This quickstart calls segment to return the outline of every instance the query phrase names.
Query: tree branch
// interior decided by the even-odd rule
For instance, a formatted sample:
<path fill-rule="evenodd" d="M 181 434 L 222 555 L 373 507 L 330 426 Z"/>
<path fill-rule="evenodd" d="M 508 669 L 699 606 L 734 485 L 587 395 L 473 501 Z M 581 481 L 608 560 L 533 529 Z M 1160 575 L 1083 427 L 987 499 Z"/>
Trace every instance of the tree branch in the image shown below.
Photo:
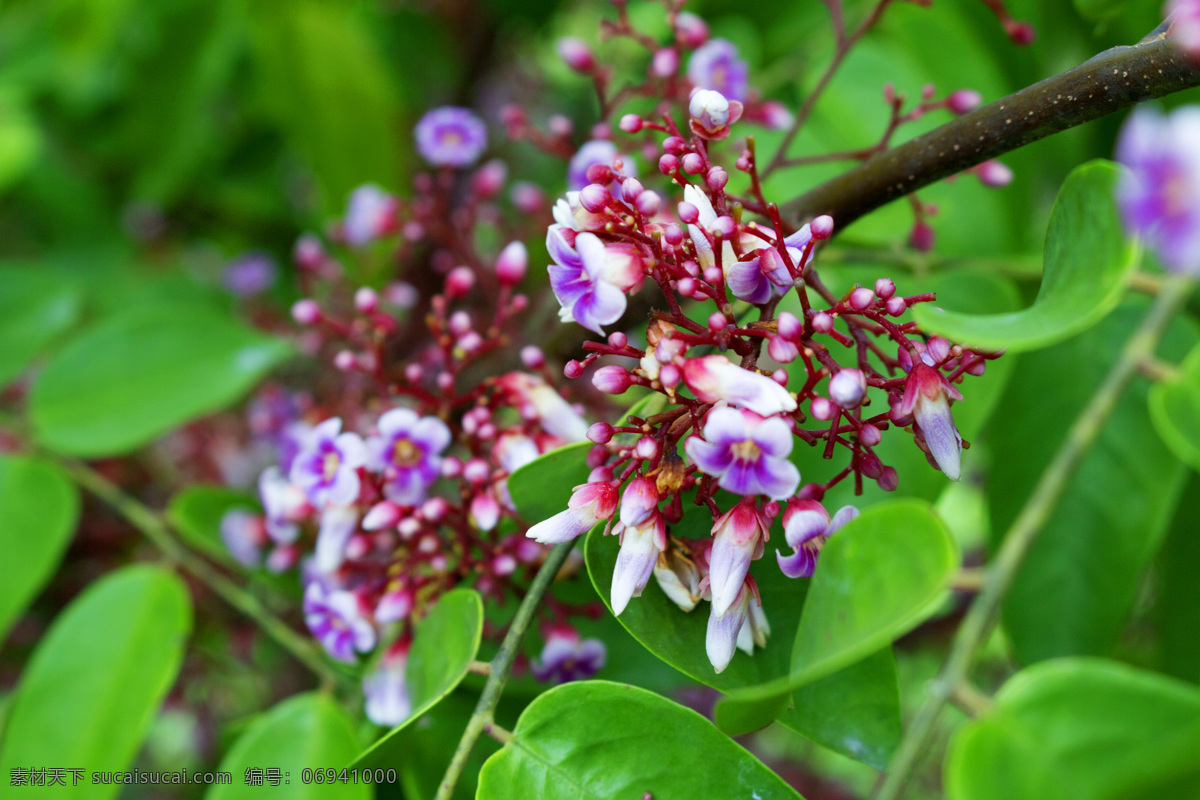
<path fill-rule="evenodd" d="M 930 132 L 873 157 L 853 169 L 821 185 L 783 206 L 784 217 L 797 226 L 820 214 L 831 214 L 840 230 L 874 210 L 937 181 L 1035 141 L 1142 102 L 1200 85 L 1200 65 L 1189 61 L 1165 35 L 1165 25 L 1137 45 L 1112 48 L 1069 71 L 1040 82 L 958 118 Z"/>

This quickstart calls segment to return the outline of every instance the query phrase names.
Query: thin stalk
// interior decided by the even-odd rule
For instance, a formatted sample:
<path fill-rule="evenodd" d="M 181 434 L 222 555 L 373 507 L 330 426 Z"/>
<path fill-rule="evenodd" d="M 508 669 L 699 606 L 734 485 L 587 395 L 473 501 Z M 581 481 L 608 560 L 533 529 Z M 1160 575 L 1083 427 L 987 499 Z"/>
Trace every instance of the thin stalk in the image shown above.
<path fill-rule="evenodd" d="M 60 462 L 76 483 L 110 506 L 146 537 L 167 559 L 198 579 L 231 606 L 249 617 L 269 636 L 315 674 L 324 685 L 332 686 L 343 677 L 331 667 L 311 641 L 300 635 L 267 608 L 260 599 L 240 586 L 173 538 L 166 523 L 159 514 L 124 492 L 116 485 L 83 463 L 60 458 Z"/>
<path fill-rule="evenodd" d="M 989 565 L 982 590 L 968 610 L 938 677 L 928 686 L 926 698 L 896 752 L 887 775 L 875 796 L 876 800 L 897 800 L 922 754 L 944 705 L 968 680 L 979 649 L 993 629 L 1001 603 L 1025 557 L 1041 529 L 1053 513 L 1069 481 L 1099 435 L 1119 399 L 1146 359 L 1153 355 L 1171 319 L 1182 306 L 1195 285 L 1191 278 L 1176 275 L 1165 281 L 1155 303 L 1126 344 L 1117 362 L 1069 429 L 1067 437 L 1044 472 L 1034 490 L 1003 539 L 1003 543 L 995 561 Z"/>
<path fill-rule="evenodd" d="M 450 800 L 469 757 L 480 735 L 491 729 L 496 734 L 501 730 L 495 727 L 494 714 L 517 656 L 525 633 L 532 621 L 538 606 L 576 543 L 572 541 L 556 545 L 551 551 L 535 577 L 508 630 L 497 654 L 491 662 L 491 669 L 479 700 L 463 734 L 434 800 Z"/>

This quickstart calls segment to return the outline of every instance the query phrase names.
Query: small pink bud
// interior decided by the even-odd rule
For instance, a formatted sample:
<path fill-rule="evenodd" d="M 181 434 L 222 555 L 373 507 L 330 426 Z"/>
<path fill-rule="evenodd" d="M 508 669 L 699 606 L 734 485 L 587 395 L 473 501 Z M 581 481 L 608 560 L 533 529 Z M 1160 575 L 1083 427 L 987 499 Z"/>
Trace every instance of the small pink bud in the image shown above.
<path fill-rule="evenodd" d="M 813 399 L 811 403 L 811 414 L 816 420 L 827 421 L 832 420 L 838 413 L 837 407 L 827 398 L 818 396 Z"/>
<path fill-rule="evenodd" d="M 679 58 L 678 54 L 674 49 L 668 48 L 657 50 L 652 59 L 651 70 L 656 77 L 665 78 L 675 74 L 679 66 Z"/>
<path fill-rule="evenodd" d="M 676 136 L 670 136 L 663 141 L 663 149 L 665 153 L 677 156 L 679 156 L 686 152 L 686 142 L 682 137 Z"/>
<path fill-rule="evenodd" d="M 887 300 L 886 307 L 887 313 L 893 316 L 898 317 L 904 314 L 907 309 L 907 304 L 903 297 L 893 296 Z"/>
<path fill-rule="evenodd" d="M 866 389 L 866 381 L 864 373 L 857 369 L 842 369 L 830 379 L 829 390 L 830 398 L 842 408 L 855 408 L 862 402 Z"/>
<path fill-rule="evenodd" d="M 679 246 L 683 241 L 684 234 L 681 228 L 673 222 L 664 227 L 664 239 L 670 246 Z"/>
<path fill-rule="evenodd" d="M 693 13 L 689 12 L 682 12 L 676 16 L 675 31 L 677 40 L 685 47 L 691 49 L 698 48 L 706 42 L 709 36 L 709 29 L 705 21 Z"/>
<path fill-rule="evenodd" d="M 721 269 L 715 266 L 705 268 L 703 275 L 703 279 L 712 286 L 716 286 L 720 284 L 723 279 L 723 274 Z"/>
<path fill-rule="evenodd" d="M 335 368 L 341 371 L 346 372 L 353 370 L 357 367 L 357 360 L 354 354 L 350 351 L 346 350 L 342 350 L 336 354 L 333 361 Z"/>
<path fill-rule="evenodd" d="M 673 364 L 666 364 L 660 368 L 659 377 L 660 383 L 666 388 L 672 388 L 678 385 L 682 377 L 681 372 L 677 366 Z"/>
<path fill-rule="evenodd" d="M 979 92 L 968 89 L 961 89 L 952 93 L 947 99 L 947 108 L 954 113 L 959 114 L 965 114 L 977 108 L 982 103 L 982 97 Z"/>
<path fill-rule="evenodd" d="M 796 343 L 781 336 L 772 336 L 768 338 L 768 344 L 767 348 L 768 354 L 772 359 L 780 363 L 791 363 L 799 354 L 799 350 Z"/>
<path fill-rule="evenodd" d="M 870 289 L 863 287 L 858 287 L 851 293 L 849 301 L 850 306 L 858 310 L 862 310 L 867 308 L 874 302 L 875 296 L 874 292 Z"/>
<path fill-rule="evenodd" d="M 453 313 L 448 320 L 448 328 L 451 333 L 459 337 L 471 329 L 471 323 L 470 316 L 467 312 L 459 310 Z"/>
<path fill-rule="evenodd" d="M 751 168 L 751 161 L 749 157 L 745 156 L 740 156 L 735 163 L 736 168 L 740 171 L 749 172 Z"/>
<path fill-rule="evenodd" d="M 813 318 L 812 323 L 814 331 L 822 333 L 828 333 L 834 329 L 834 320 L 833 316 L 825 312 L 818 312 Z"/>
<path fill-rule="evenodd" d="M 443 391 L 448 391 L 452 389 L 454 384 L 454 377 L 448 373 L 442 373 L 437 376 L 435 383 Z"/>
<path fill-rule="evenodd" d="M 882 433 L 880 429 L 870 424 L 864 424 L 859 431 L 859 438 L 862 443 L 868 446 L 874 446 L 880 443 L 882 439 Z"/>
<path fill-rule="evenodd" d="M 810 224 L 810 230 L 814 239 L 821 240 L 827 239 L 831 237 L 834 229 L 834 221 L 832 217 L 828 215 L 822 215 L 815 218 Z"/>
<path fill-rule="evenodd" d="M 909 240 L 910 246 L 919 251 L 923 252 L 927 252 L 933 249 L 935 242 L 936 234 L 933 228 L 922 220 L 918 220 L 914 225 L 910 233 Z"/>
<path fill-rule="evenodd" d="M 673 175 L 679 168 L 679 162 L 677 157 L 668 153 L 663 155 L 659 160 L 659 170 L 665 175 Z"/>
<path fill-rule="evenodd" d="M 526 273 L 528 262 L 528 255 L 524 244 L 519 241 L 513 241 L 502 250 L 496 262 L 496 271 L 497 277 L 501 284 L 507 286 L 513 286 L 521 282 Z"/>
<path fill-rule="evenodd" d="M 642 128 L 643 124 L 642 118 L 636 114 L 631 113 L 623 116 L 619 123 L 619 127 L 623 132 L 631 134 L 639 132 Z"/>
<path fill-rule="evenodd" d="M 677 293 L 681 296 L 687 298 L 697 298 L 697 293 L 699 286 L 694 278 L 688 277 L 679 280 L 676 285 Z"/>
<path fill-rule="evenodd" d="M 555 114 L 548 119 L 547 124 L 550 133 L 555 136 L 565 138 L 570 136 L 574 129 L 574 124 L 570 118 L 561 114 Z"/>
<path fill-rule="evenodd" d="M 790 312 L 782 312 L 779 316 L 777 323 L 777 329 L 779 336 L 786 340 L 793 342 L 798 342 L 801 338 L 803 334 L 803 326 L 798 317 Z"/>
<path fill-rule="evenodd" d="M 698 220 L 699 216 L 699 212 L 696 206 L 688 202 L 684 201 L 679 203 L 677 207 L 679 218 L 686 224 L 695 224 Z"/>
<path fill-rule="evenodd" d="M 600 213 L 604 211 L 612 200 L 608 190 L 605 186 L 595 183 L 586 186 L 579 194 L 579 200 L 584 209 L 592 213 Z"/>
<path fill-rule="evenodd" d="M 877 483 L 882 490 L 889 492 L 895 491 L 898 486 L 898 475 L 895 469 L 891 467 L 883 467 L 880 475 L 877 479 Z"/>
<path fill-rule="evenodd" d="M 471 269 L 465 266 L 459 266 L 451 270 L 445 279 L 445 292 L 449 297 L 454 298 L 465 296 L 474 287 L 475 277 Z"/>
<path fill-rule="evenodd" d="M 715 312 L 710 315 L 706 323 L 711 331 L 718 332 L 724 329 L 728 323 L 726 316 L 720 312 Z"/>
<path fill-rule="evenodd" d="M 652 191 L 643 191 L 636 199 L 635 206 L 638 212 L 647 217 L 652 217 L 657 214 L 661 206 L 661 199 L 659 195 Z"/>
<path fill-rule="evenodd" d="M 694 175 L 700 173 L 704 167 L 704 162 L 700 155 L 696 153 L 686 153 L 682 159 L 682 165 L 685 172 Z"/>
<path fill-rule="evenodd" d="M 453 479 L 458 477 L 461 473 L 463 464 L 460 459 L 454 456 L 450 456 L 443 459 L 440 471 L 442 476 L 448 479 Z"/>
<path fill-rule="evenodd" d="M 374 290 L 368 287 L 361 287 L 356 291 L 354 299 L 355 306 L 357 310 L 363 313 L 372 313 L 378 308 L 378 295 Z"/>
<path fill-rule="evenodd" d="M 1027 23 L 1010 20 L 1005 23 L 1004 27 L 1006 32 L 1012 41 L 1019 46 L 1028 46 L 1036 39 L 1036 32 L 1032 25 Z"/>
<path fill-rule="evenodd" d="M 556 45 L 557 52 L 570 69 L 581 74 L 589 74 L 595 67 L 595 60 L 591 50 L 587 43 L 580 39 L 572 37 L 566 37 L 559 40 Z"/>
<path fill-rule="evenodd" d="M 483 199 L 489 199 L 496 196 L 502 188 L 507 177 L 507 165 L 499 159 L 492 159 L 483 164 L 473 175 L 471 181 L 472 191 L 479 197 Z"/>
<path fill-rule="evenodd" d="M 574 360 L 570 360 L 564 366 L 564 376 L 570 379 L 577 379 L 583 374 L 584 368 L 581 362 Z"/>
<path fill-rule="evenodd" d="M 587 438 L 595 444 L 607 444 L 612 438 L 614 434 L 613 426 L 605 422 L 597 422 L 589 427 L 587 433 Z"/>
<path fill-rule="evenodd" d="M 589 183 L 599 184 L 605 186 L 614 181 L 615 177 L 612 168 L 605 164 L 592 164 L 587 169 L 585 174 Z"/>
<path fill-rule="evenodd" d="M 881 278 L 876 281 L 874 291 L 880 298 L 886 300 L 892 297 L 896 290 L 895 284 L 892 280 L 885 278 Z"/>
<path fill-rule="evenodd" d="M 407 381 L 412 384 L 420 383 L 424 376 L 424 369 L 420 364 L 412 363 L 405 367 L 404 374 Z"/>
<path fill-rule="evenodd" d="M 401 510 L 398 505 L 389 501 L 382 501 L 371 508 L 363 519 L 362 524 L 363 530 L 374 531 L 394 527 L 401 519 Z"/>
<path fill-rule="evenodd" d="M 322 313 L 317 302 L 311 299 L 301 299 L 292 306 L 291 313 L 294 320 L 301 325 L 313 325 L 321 319 Z"/>
<path fill-rule="evenodd" d="M 660 449 L 659 443 L 651 437 L 644 436 L 640 438 L 635 446 L 635 455 L 644 460 L 650 460 L 655 458 L 659 455 Z"/>
<path fill-rule="evenodd" d="M 626 346 L 628 342 L 627 334 L 619 331 L 615 331 L 608 336 L 608 344 L 614 347 L 621 348 Z"/>
<path fill-rule="evenodd" d="M 723 215 L 717 218 L 712 224 L 711 229 L 713 233 L 718 234 L 727 239 L 733 235 L 737 227 L 735 222 L 732 217 Z"/>
<path fill-rule="evenodd" d="M 711 167 L 706 175 L 706 182 L 710 189 L 714 191 L 722 190 L 728 182 L 728 174 L 724 169 L 718 166 Z"/>
<path fill-rule="evenodd" d="M 633 203 L 643 192 L 644 188 L 640 181 L 633 177 L 629 177 L 624 180 L 621 186 L 622 198 L 627 202 Z"/>
<path fill-rule="evenodd" d="M 481 485 L 487 482 L 490 476 L 490 468 L 487 462 L 482 459 L 474 458 L 467 461 L 464 466 L 462 474 L 464 479 L 470 483 L 476 485 Z"/>
<path fill-rule="evenodd" d="M 1009 185 L 1013 179 L 1013 173 L 1011 169 L 1000 162 L 993 160 L 989 160 L 980 165 L 977 170 L 977 175 L 980 181 L 986 186 L 994 188 L 999 188 Z"/>
<path fill-rule="evenodd" d="M 945 337 L 935 336 L 928 341 L 926 353 L 935 365 L 947 359 L 951 354 L 952 345 Z"/>
<path fill-rule="evenodd" d="M 632 382 L 629 372 L 623 367 L 611 365 L 602 367 L 593 374 L 592 381 L 594 387 L 601 392 L 614 395 L 621 394 L 628 390 Z"/>
<path fill-rule="evenodd" d="M 510 197 L 515 207 L 524 214 L 531 215 L 539 213 L 545 207 L 545 193 L 539 186 L 529 182 L 519 182 L 514 184 L 510 193 Z"/>
<path fill-rule="evenodd" d="M 449 507 L 447 501 L 440 497 L 433 497 L 425 501 L 420 507 L 419 512 L 421 517 L 430 522 L 437 522 L 444 518 L 449 511 Z"/>
<path fill-rule="evenodd" d="M 522 348 L 520 352 L 520 357 L 523 364 L 529 369 L 541 369 L 545 364 L 545 356 L 539 347 L 529 345 Z"/>

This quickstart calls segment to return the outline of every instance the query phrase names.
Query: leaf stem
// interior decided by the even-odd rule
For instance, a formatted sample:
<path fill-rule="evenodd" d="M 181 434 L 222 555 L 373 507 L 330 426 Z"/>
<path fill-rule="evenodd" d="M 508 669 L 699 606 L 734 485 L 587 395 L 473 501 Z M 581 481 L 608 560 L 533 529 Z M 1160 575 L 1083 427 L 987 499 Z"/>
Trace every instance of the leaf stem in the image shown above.
<path fill-rule="evenodd" d="M 312 642 L 299 634 L 266 607 L 259 598 L 239 585 L 174 539 L 161 515 L 129 495 L 102 475 L 81 462 L 61 458 L 57 459 L 76 483 L 110 506 L 146 537 L 169 560 L 198 579 L 231 606 L 249 617 L 269 636 L 318 677 L 324 686 L 334 686 L 344 677 L 332 668 Z"/>
<path fill-rule="evenodd" d="M 493 736 L 499 729 L 495 728 L 494 713 L 517 656 L 525 633 L 532 621 L 538 606 L 576 543 L 571 541 L 556 545 L 550 552 L 535 577 L 517 612 L 491 665 L 490 672 L 474 712 L 468 723 L 437 792 L 434 800 L 450 800 L 472 750 L 481 734 L 490 730 Z"/>
<path fill-rule="evenodd" d="M 1043 473 L 1034 490 L 1006 534 L 995 561 L 989 565 L 982 590 L 969 609 L 955 637 L 951 650 L 937 678 L 928 685 L 926 698 L 896 752 L 887 775 L 875 796 L 876 800 L 897 800 L 921 756 L 944 705 L 968 679 L 978 651 L 994 626 L 999 607 L 1032 543 L 1055 509 L 1070 479 L 1099 435 L 1119 399 L 1147 357 L 1152 355 L 1176 311 L 1181 307 L 1196 284 L 1185 275 L 1166 278 L 1154 304 L 1093 396 L 1073 423 L 1063 443 Z"/>

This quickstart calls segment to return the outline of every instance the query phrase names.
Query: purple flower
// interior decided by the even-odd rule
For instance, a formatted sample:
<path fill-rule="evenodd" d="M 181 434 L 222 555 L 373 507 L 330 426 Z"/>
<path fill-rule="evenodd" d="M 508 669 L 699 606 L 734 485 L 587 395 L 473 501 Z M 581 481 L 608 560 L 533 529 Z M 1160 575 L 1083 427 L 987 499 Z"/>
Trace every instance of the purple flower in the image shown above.
<path fill-rule="evenodd" d="M 532 672 L 538 681 L 558 684 L 592 677 L 604 666 L 606 659 L 606 648 L 600 640 L 590 638 L 581 640 L 577 632 L 569 629 L 555 629 L 546 636 L 545 644 L 539 659 L 535 659 L 532 664 Z"/>
<path fill-rule="evenodd" d="M 637 173 L 636 166 L 631 159 L 626 158 L 619 153 L 615 144 L 610 141 L 597 139 L 584 143 L 568 162 L 568 188 L 577 192 L 591 183 L 587 178 L 587 170 L 595 164 L 611 168 L 618 157 L 622 159 L 622 173 L 627 177 L 635 177 Z"/>
<path fill-rule="evenodd" d="M 237 563 L 250 568 L 260 567 L 262 563 L 262 550 L 269 542 L 262 515 L 243 509 L 232 509 L 222 517 L 219 527 L 221 538 L 230 554 Z"/>
<path fill-rule="evenodd" d="M 734 263 L 726 268 L 726 282 L 731 292 L 740 299 L 756 304 L 763 304 L 775 296 L 783 296 L 793 286 L 793 278 L 779 253 L 773 249 L 763 249 L 756 258 Z M 799 272 L 803 272 L 811 260 L 811 251 L 806 261 L 804 251 L 812 237 L 810 225 L 806 225 L 784 240 L 787 252 L 793 264 Z"/>
<path fill-rule="evenodd" d="M 259 479 L 259 494 L 266 516 L 266 531 L 272 540 L 280 544 L 290 544 L 298 538 L 299 534 L 298 522 L 308 516 L 312 510 L 305 491 L 287 480 L 278 467 L 272 466 L 263 471 Z"/>
<path fill-rule="evenodd" d="M 564 322 L 575 321 L 587 329 L 603 334 L 603 326 L 615 323 L 626 309 L 625 292 L 637 288 L 644 278 L 644 266 L 640 254 L 633 245 L 623 243 L 606 245 L 594 234 L 582 233 L 575 236 L 573 249 L 568 243 L 562 227 L 555 225 L 548 230 L 547 248 L 554 263 L 548 267 L 552 289 L 561 306 L 560 317 Z"/>
<path fill-rule="evenodd" d="M 293 462 L 289 477 L 291 482 L 303 489 L 313 506 L 320 509 L 330 506 L 348 506 L 357 499 L 362 484 L 356 470 L 366 462 L 366 450 L 362 439 L 354 433 L 341 433 L 341 419 L 335 417 L 320 423 L 309 432 Z"/>
<path fill-rule="evenodd" d="M 469 109 L 451 106 L 445 106 L 427 112 L 416 125 L 414 133 L 418 150 L 429 163 L 436 166 L 466 167 L 473 163 L 481 156 L 487 145 L 487 134 L 485 124 Z"/>
<path fill-rule="evenodd" d="M 1122 176 L 1116 197 L 1127 229 L 1145 238 L 1167 268 L 1176 272 L 1194 275 L 1200 274 L 1200 108 L 1192 106 L 1179 109 L 1165 116 L 1153 109 L 1139 109 L 1129 116 L 1117 143 L 1117 159 L 1130 169 Z"/>
<path fill-rule="evenodd" d="M 748 93 L 748 66 L 738 56 L 737 47 L 729 41 L 718 38 L 709 41 L 693 53 L 688 65 L 688 78 L 697 88 L 715 90 L 731 100 L 744 101 Z"/>
<path fill-rule="evenodd" d="M 303 604 L 306 624 L 312 633 L 332 657 L 342 662 L 355 663 L 355 652 L 366 652 L 374 647 L 376 640 L 375 629 L 362 613 L 357 596 L 350 592 L 341 590 L 329 590 L 318 580 L 312 580 L 306 587 Z"/>
<path fill-rule="evenodd" d="M 685 451 L 702 472 L 717 478 L 720 487 L 733 493 L 748 496 L 763 494 L 775 500 L 786 499 L 796 492 L 800 478 L 799 470 L 788 459 L 792 446 L 792 434 L 788 424 L 778 417 L 764 419 L 755 414 L 725 407 L 712 410 L 707 417 L 702 438 L 693 436 L 685 444 Z"/>
<path fill-rule="evenodd" d="M 451 434 L 446 425 L 436 416 L 420 417 L 410 409 L 398 408 L 384 413 L 378 421 L 378 435 L 367 439 L 368 465 L 371 470 L 382 473 L 387 481 L 384 491 L 389 500 L 400 505 L 414 506 L 425 500 L 429 486 L 438 478 L 441 465 L 441 454 L 450 444 Z"/>
<path fill-rule="evenodd" d="M 719 618 L 724 616 L 734 604 L 748 577 L 751 562 L 761 557 L 766 539 L 768 524 L 754 503 L 748 499 L 740 502 L 714 522 L 712 547 L 709 556 L 708 574 L 714 615 Z M 740 627 L 732 632 L 735 638 Z"/>
<path fill-rule="evenodd" d="M 276 280 L 278 269 L 276 263 L 268 254 L 260 252 L 251 252 L 243 255 L 228 264 L 223 272 L 222 283 L 228 291 L 237 296 L 247 297 L 259 294 L 272 286 Z"/>
<path fill-rule="evenodd" d="M 744 407 L 764 417 L 785 411 L 794 411 L 797 406 L 795 398 L 783 387 L 769 377 L 742 367 L 722 355 L 713 355 L 687 359 L 681 365 L 682 379 L 700 401 L 710 403 L 724 401 L 732 405 Z"/>
<path fill-rule="evenodd" d="M 924 363 L 915 363 L 907 379 L 899 413 L 903 415 L 913 414 L 917 426 L 927 445 L 929 454 L 947 477 L 956 481 L 961 477 L 962 439 L 955 425 L 949 406 L 949 398 L 962 401 L 962 395 L 942 377 L 938 371 Z"/>
<path fill-rule="evenodd" d="M 363 689 L 365 700 L 365 711 L 368 718 L 377 725 L 391 727 L 403 723 L 411 714 L 412 706 L 406 683 L 407 646 L 401 651 L 389 652 L 375 669 L 365 674 L 363 680 Z"/>
<path fill-rule="evenodd" d="M 352 246 L 361 247 L 395 230 L 398 205 L 396 198 L 374 184 L 366 184 L 355 189 L 350 195 L 345 216 L 342 223 L 342 234 L 346 242 Z"/>
<path fill-rule="evenodd" d="M 781 571 L 789 578 L 811 577 L 815 568 L 817 556 L 826 539 L 847 523 L 858 516 L 859 510 L 852 506 L 843 506 L 831 519 L 825 508 L 816 500 L 799 500 L 789 504 L 783 515 L 784 532 L 787 543 L 795 551 L 788 557 L 778 550 L 776 555 Z"/>

